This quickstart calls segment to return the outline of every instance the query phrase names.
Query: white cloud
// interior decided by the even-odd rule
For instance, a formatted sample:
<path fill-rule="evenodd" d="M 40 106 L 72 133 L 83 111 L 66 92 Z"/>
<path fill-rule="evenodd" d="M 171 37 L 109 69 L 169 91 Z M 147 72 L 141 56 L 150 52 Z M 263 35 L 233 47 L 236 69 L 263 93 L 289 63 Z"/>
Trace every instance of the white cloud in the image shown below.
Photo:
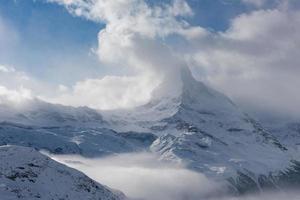
<path fill-rule="evenodd" d="M 12 104 L 10 103 L 18 104 L 31 99 L 36 98 L 39 94 L 43 93 L 44 94 L 49 94 L 47 93 L 53 89 L 46 84 L 46 83 L 39 81 L 38 81 L 31 77 L 29 75 L 22 71 L 20 71 L 13 67 L 5 65 L 0 65 L 0 104 L 7 103 Z"/>
<path fill-rule="evenodd" d="M 80 157 L 68 156 L 55 156 L 55 159 L 79 170 L 82 171 L 95 180 L 110 187 L 118 189 L 124 192 L 129 197 L 134 199 L 153 200 L 184 200 L 188 199 L 193 200 L 207 199 L 211 196 L 215 197 L 224 192 L 221 183 L 216 183 L 208 179 L 203 175 L 184 168 L 183 166 L 175 166 L 167 163 L 159 162 L 154 155 L 145 153 L 140 153 L 138 154 L 123 154 L 102 159 L 88 159 Z"/>
<path fill-rule="evenodd" d="M 160 162 L 155 155 L 147 153 L 133 153 L 131 154 L 122 154 L 105 158 L 91 159 L 84 158 L 72 155 L 68 156 L 63 156 L 53 155 L 54 159 L 79 170 L 83 172 L 93 179 L 110 187 L 118 189 L 125 193 L 129 197 L 134 199 L 153 200 L 239 200 L 299 200 L 299 192 L 297 191 L 265 192 L 258 194 L 251 194 L 243 196 L 232 196 L 227 193 L 223 183 L 210 180 L 202 174 L 187 169 L 183 166 Z"/>
<path fill-rule="evenodd" d="M 179 18 L 192 16 L 193 12 L 186 2 L 182 0 L 175 0 L 169 4 L 161 4 L 161 6 L 149 6 L 144 0 L 118 0 L 114 1 L 108 0 L 87 1 L 77 0 L 51 0 L 65 6 L 72 14 L 85 17 L 92 20 L 104 22 L 107 26 L 99 32 L 98 39 L 98 49 L 95 51 L 98 55 L 102 63 L 109 65 L 126 66 L 134 70 L 135 75 L 120 77 L 108 76 L 101 79 L 88 80 L 79 82 L 75 85 L 70 93 L 61 96 L 52 100 L 73 105 L 87 105 L 94 108 L 107 109 L 130 107 L 142 104 L 149 100 L 151 92 L 160 82 L 177 78 L 178 69 L 184 65 L 182 57 L 177 55 L 170 47 L 167 43 L 165 39 L 171 35 L 175 34 L 191 38 L 202 35 L 206 35 L 206 31 L 200 27 L 192 27 L 186 22 Z M 167 84 L 174 87 L 167 90 L 176 90 L 173 84 Z"/>
<path fill-rule="evenodd" d="M 15 69 L 10 67 L 7 67 L 3 65 L 0 65 L 0 73 L 3 72 L 1 73 L 15 72 Z"/>
<path fill-rule="evenodd" d="M 32 98 L 32 94 L 30 90 L 30 89 L 24 87 L 22 83 L 24 83 L 29 80 L 28 79 L 28 78 L 24 73 L 18 72 L 13 67 L 9 67 L 2 65 L 0 65 L 0 104 L 3 103 L 20 103 L 24 101 Z"/>
<path fill-rule="evenodd" d="M 158 82 L 157 82 L 149 77 L 140 76 L 134 77 L 128 77 L 110 76 L 106 76 L 101 79 L 88 79 L 84 81 L 78 82 L 76 84 L 71 90 L 61 90 L 58 96 L 53 98 L 41 97 L 41 98 L 51 102 L 65 104 L 65 105 L 82 106 L 87 106 L 100 109 L 108 109 L 123 108 L 132 107 L 147 102 L 150 98 L 150 91 L 157 86 Z"/>
<path fill-rule="evenodd" d="M 0 104 L 5 103 L 21 103 L 27 100 L 32 99 L 32 95 L 30 90 L 25 88 L 21 87 L 17 89 L 9 89 L 5 87 L 0 85 Z"/>

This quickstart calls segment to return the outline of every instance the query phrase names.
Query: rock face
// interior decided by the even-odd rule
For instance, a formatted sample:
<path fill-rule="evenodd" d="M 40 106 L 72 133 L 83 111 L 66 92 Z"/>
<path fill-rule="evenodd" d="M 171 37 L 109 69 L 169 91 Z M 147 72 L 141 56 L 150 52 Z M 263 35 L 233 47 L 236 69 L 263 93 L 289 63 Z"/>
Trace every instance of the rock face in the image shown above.
<path fill-rule="evenodd" d="M 53 160 L 31 148 L 15 146 L 0 146 L 0 200 L 7 200 L 22 199 L 31 200 L 36 199 L 49 200 L 53 199 L 58 200 L 58 199 L 71 200 L 125 200 L 125 196 L 121 192 L 113 190 L 94 181 L 82 173 L 59 163 Z"/>

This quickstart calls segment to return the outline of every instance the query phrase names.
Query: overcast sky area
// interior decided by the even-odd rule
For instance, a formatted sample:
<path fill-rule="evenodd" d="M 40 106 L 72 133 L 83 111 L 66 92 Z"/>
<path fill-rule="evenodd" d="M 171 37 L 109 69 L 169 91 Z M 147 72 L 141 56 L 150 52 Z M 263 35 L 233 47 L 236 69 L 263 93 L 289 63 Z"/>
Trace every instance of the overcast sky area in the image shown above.
<path fill-rule="evenodd" d="M 165 0 L 115 0 L 0 0 L 0 102 L 8 101 L 19 102 L 36 97 L 51 102 L 77 106 L 88 106 L 99 109 L 111 109 L 132 107 L 147 102 L 151 97 L 151 91 L 162 82 L 172 79 L 180 67 L 190 67 L 196 79 L 203 81 L 228 95 L 235 101 L 249 108 L 273 110 L 279 112 L 300 115 L 300 50 L 300 2 L 296 0 Z"/>

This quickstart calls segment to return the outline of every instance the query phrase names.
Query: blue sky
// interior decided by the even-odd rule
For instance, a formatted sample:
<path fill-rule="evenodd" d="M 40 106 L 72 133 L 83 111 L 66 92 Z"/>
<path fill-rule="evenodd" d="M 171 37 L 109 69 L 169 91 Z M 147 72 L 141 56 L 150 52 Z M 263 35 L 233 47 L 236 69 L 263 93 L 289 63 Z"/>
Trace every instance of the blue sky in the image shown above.
<path fill-rule="evenodd" d="M 95 74 L 102 73 L 96 57 L 89 53 L 91 48 L 97 45 L 97 34 L 102 25 L 92 22 L 82 18 L 72 16 L 62 7 L 55 4 L 51 4 L 40 1 L 25 0 L 27 1 L 0 0 L 0 15 L 4 21 L 10 25 L 18 35 L 18 47 L 13 49 L 9 58 L 2 58 L 1 63 L 11 65 L 18 69 L 23 70 L 35 76 L 47 80 L 57 82 L 66 82 L 71 81 Z M 61 73 L 55 73 L 62 70 L 63 73 L 77 72 L 70 76 L 66 76 Z"/>

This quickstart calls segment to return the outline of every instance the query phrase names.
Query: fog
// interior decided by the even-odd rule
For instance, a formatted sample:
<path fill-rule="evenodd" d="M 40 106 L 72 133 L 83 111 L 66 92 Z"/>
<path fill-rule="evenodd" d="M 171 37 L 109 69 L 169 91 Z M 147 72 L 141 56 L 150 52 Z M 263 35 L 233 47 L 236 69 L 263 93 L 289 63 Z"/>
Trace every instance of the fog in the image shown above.
<path fill-rule="evenodd" d="M 134 153 L 132 154 L 124 154 L 98 159 L 89 159 L 78 156 L 56 156 L 51 155 L 51 157 L 58 161 L 83 172 L 93 179 L 112 188 L 120 190 L 125 193 L 128 197 L 133 199 L 154 200 L 202 200 L 206 199 L 215 200 L 299 200 L 300 194 L 295 192 L 286 192 L 263 194 L 240 197 L 235 197 L 227 195 L 225 190 L 224 183 L 218 183 L 210 180 L 203 175 L 184 168 L 183 165 L 172 164 L 159 161 L 154 155 L 147 153 Z"/>

